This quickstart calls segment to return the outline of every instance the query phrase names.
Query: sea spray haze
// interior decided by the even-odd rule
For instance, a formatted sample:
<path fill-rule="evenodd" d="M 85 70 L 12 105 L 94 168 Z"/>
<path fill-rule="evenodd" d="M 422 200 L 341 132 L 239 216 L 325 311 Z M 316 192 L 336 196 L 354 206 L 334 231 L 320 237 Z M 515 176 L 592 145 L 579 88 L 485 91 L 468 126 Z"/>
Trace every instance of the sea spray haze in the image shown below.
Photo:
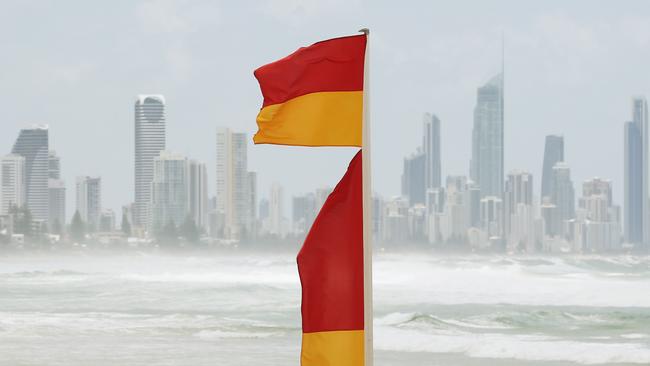
<path fill-rule="evenodd" d="M 13 255 L 0 258 L 0 365 L 252 365 L 297 365 L 300 342 L 299 286 L 294 253 L 273 254 L 227 253 L 165 255 L 143 253 L 137 254 Z M 641 365 L 650 363 L 650 258 L 629 256 L 609 257 L 591 256 L 555 258 L 482 256 L 460 257 L 425 254 L 381 254 L 375 257 L 376 363 L 382 365 Z"/>

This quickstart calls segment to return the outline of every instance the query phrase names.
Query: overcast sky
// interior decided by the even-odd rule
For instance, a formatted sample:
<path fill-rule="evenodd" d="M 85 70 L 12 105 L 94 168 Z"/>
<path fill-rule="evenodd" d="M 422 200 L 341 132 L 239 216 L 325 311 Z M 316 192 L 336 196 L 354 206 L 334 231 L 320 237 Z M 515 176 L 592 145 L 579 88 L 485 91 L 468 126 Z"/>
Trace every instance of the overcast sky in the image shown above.
<path fill-rule="evenodd" d="M 214 195 L 216 126 L 225 126 L 252 134 L 256 131 L 255 117 L 263 100 L 251 71 L 314 41 L 354 33 L 363 26 L 371 29 L 371 100 L 374 190 L 386 196 L 399 195 L 402 160 L 420 144 L 422 113 L 431 111 L 441 118 L 443 174 L 468 174 L 473 110 L 477 87 L 501 70 L 501 33 L 505 38 L 505 168 L 532 171 L 538 196 L 545 134 L 564 134 L 567 158 L 576 185 L 594 175 L 614 180 L 615 198 L 621 203 L 623 160 L 623 123 L 631 118 L 631 96 L 650 94 L 650 2 L 644 1 L 283 1 L 0 1 L 0 153 L 9 153 L 20 128 L 36 123 L 50 124 L 51 147 L 61 156 L 63 173 L 68 189 L 68 215 L 74 212 L 74 180 L 77 175 L 99 175 L 103 179 L 103 206 L 115 209 L 133 200 L 133 106 L 137 93 L 163 93 L 167 101 L 167 148 L 206 162 Z M 337 183 L 354 151 L 350 149 L 296 148 L 276 146 L 253 146 L 249 148 L 249 168 L 259 172 L 259 196 L 265 196 L 272 181 L 285 185 L 288 208 L 290 195 Z"/>

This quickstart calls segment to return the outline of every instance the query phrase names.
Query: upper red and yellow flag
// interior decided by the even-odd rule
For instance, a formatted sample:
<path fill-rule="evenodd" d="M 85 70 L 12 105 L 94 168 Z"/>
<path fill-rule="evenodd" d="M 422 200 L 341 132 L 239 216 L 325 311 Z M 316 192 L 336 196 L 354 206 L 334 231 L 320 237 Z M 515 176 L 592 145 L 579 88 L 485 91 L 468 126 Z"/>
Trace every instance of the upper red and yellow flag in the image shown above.
<path fill-rule="evenodd" d="M 363 34 L 326 40 L 299 49 L 285 58 L 258 68 L 254 73 L 259 83 L 264 99 L 263 105 L 257 117 L 258 131 L 254 137 L 255 144 L 273 144 L 307 146 L 362 146 L 362 136 L 364 68 L 367 36 Z"/>

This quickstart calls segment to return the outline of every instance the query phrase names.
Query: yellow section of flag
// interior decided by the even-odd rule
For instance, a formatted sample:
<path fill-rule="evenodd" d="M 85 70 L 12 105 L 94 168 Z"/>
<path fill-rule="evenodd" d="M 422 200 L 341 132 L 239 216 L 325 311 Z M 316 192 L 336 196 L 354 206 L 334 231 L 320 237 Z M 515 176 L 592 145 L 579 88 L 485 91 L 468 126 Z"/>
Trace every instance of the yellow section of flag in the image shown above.
<path fill-rule="evenodd" d="M 364 330 L 354 330 L 352 331 L 337 331 L 306 333 L 303 334 L 302 343 L 301 366 L 364 366 Z"/>
<path fill-rule="evenodd" d="M 262 109 L 256 118 L 260 130 L 254 137 L 255 144 L 266 143 L 289 145 L 316 146 L 362 146 L 362 131 L 363 95 L 363 91 L 351 91 L 349 92 L 321 92 L 308 94 L 294 98 L 283 103 L 270 105 Z"/>

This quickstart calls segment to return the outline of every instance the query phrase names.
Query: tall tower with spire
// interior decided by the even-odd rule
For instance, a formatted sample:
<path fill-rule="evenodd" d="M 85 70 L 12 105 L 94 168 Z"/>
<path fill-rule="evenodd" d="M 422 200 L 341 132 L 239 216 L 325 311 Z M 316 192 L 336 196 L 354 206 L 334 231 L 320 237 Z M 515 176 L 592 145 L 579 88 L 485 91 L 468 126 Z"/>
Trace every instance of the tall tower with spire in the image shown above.
<path fill-rule="evenodd" d="M 493 77 L 484 85 L 478 88 L 476 105 L 474 111 L 474 122 L 472 134 L 472 154 L 470 166 L 470 175 L 472 179 L 479 187 L 482 197 L 491 196 L 502 197 L 504 180 L 504 62 L 502 58 L 502 71 Z"/>

